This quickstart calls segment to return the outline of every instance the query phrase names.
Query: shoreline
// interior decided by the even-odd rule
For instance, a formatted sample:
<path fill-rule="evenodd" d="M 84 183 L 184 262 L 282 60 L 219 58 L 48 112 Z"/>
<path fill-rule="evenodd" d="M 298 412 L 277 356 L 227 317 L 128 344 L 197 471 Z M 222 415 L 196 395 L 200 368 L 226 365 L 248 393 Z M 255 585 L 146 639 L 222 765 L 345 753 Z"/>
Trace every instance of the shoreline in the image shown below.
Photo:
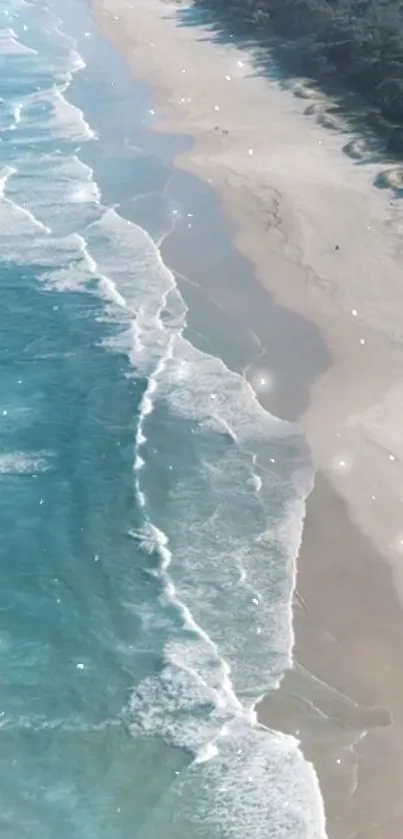
<path fill-rule="evenodd" d="M 214 131 L 214 115 L 207 105 L 192 116 L 191 103 L 178 102 L 179 75 L 190 54 L 202 77 L 206 69 L 205 96 L 210 103 L 229 87 L 224 75 L 219 86 L 211 86 L 212 77 L 230 63 L 236 68 L 235 45 L 195 44 L 199 32 L 178 30 L 172 18 L 178 6 L 156 0 L 146 6 L 108 0 L 93 0 L 92 5 L 105 33 L 127 56 L 135 74 L 154 84 L 167 117 L 154 128 L 190 134 L 196 139 L 195 146 L 174 164 L 197 175 L 217 189 L 222 205 L 238 226 L 234 245 L 254 264 L 258 277 L 279 303 L 321 327 L 325 349 L 334 360 L 311 387 L 311 403 L 300 418 L 319 470 L 309 502 L 298 564 L 297 597 L 294 605 L 295 661 L 310 672 L 288 688 L 288 673 L 275 697 L 266 697 L 259 707 L 259 717 L 265 725 L 281 720 L 281 703 L 291 697 L 285 728 L 293 722 L 293 702 L 304 709 L 295 715 L 296 727 L 288 732 L 298 736 L 300 718 L 307 725 L 306 744 L 301 737 L 302 750 L 316 767 L 325 801 L 330 839 L 353 835 L 367 839 L 396 839 L 399 829 L 390 817 L 399 801 L 398 778 L 403 766 L 403 751 L 398 747 L 399 699 L 403 686 L 399 665 L 401 608 L 390 576 L 400 555 L 400 493 L 396 489 L 401 482 L 400 441 L 393 424 L 401 402 L 395 384 L 403 367 L 403 353 L 397 328 L 385 329 L 383 322 L 374 328 L 374 312 L 370 310 L 361 318 L 361 305 L 348 309 L 354 299 L 338 287 L 341 259 L 333 276 L 336 255 L 328 228 L 318 232 L 318 220 L 312 225 L 313 205 L 309 207 L 312 230 L 301 228 L 300 195 L 285 177 L 287 189 L 283 195 L 280 189 L 284 167 L 276 176 L 269 164 L 270 184 L 262 183 L 261 168 L 268 160 L 255 152 L 264 132 L 273 126 L 260 126 L 256 106 L 272 88 L 264 79 L 256 78 L 256 96 L 244 113 L 245 101 L 233 104 L 226 117 L 231 139 Z M 325 130 L 290 109 L 290 119 L 306 120 L 307 131 L 322 147 Z M 333 219 L 341 252 L 350 230 L 341 229 L 341 204 Z M 379 410 L 388 388 L 389 429 L 379 429 Z M 328 246 L 316 261 L 312 258 L 314 233 Z M 275 90 L 275 106 L 288 112 L 287 92 Z M 122 24 L 122 17 L 138 22 L 135 39 Z M 161 77 L 171 50 L 177 53 L 166 80 Z M 249 128 L 240 153 L 239 116 Z M 376 211 L 386 199 L 376 194 L 371 219 L 377 220 Z M 332 162 L 339 153 L 333 135 L 329 134 Z M 381 516 L 374 516 L 374 501 L 382 495 Z M 347 559 L 360 556 L 353 575 Z M 342 159 L 342 170 L 354 171 L 351 161 Z M 324 190 L 335 188 L 337 175 L 332 175 Z M 249 154 L 250 131 L 255 131 L 253 153 Z M 381 666 L 385 655 L 389 663 L 386 678 Z M 194 49 L 206 54 L 200 66 Z M 351 450 L 359 468 L 350 468 Z M 153 31 L 154 47 L 144 40 Z M 358 635 L 360 643 L 352 651 L 352 640 Z M 301 363 L 309 368 L 310 354 Z M 378 245 L 384 228 L 375 235 Z M 323 685 L 327 712 L 323 711 Z M 372 575 L 366 571 L 369 557 Z M 370 663 L 375 648 L 376 664 Z M 391 544 L 390 532 L 398 534 Z M 375 468 L 376 480 L 368 476 Z M 362 604 L 363 584 L 367 596 Z M 374 610 L 381 614 L 374 623 Z M 388 563 L 377 553 L 380 548 Z M 362 211 L 364 195 L 359 194 Z"/>
<path fill-rule="evenodd" d="M 403 297 L 400 293 L 400 232 L 403 228 L 403 213 L 398 202 L 372 186 L 383 165 L 356 166 L 341 150 L 349 136 L 330 131 L 303 114 L 304 101 L 255 73 L 252 60 L 233 43 L 216 45 L 209 27 L 178 25 L 186 4 L 169 0 L 137 0 L 135 7 L 131 0 L 92 0 L 91 5 L 104 35 L 125 55 L 135 77 L 152 85 L 160 117 L 149 129 L 192 136 L 194 145 L 175 159 L 175 166 L 193 174 L 215 187 L 224 211 L 235 223 L 234 247 L 253 264 L 258 279 L 278 303 L 318 328 L 332 363 L 311 390 L 310 405 L 299 419 L 310 446 L 316 468 L 322 469 L 349 505 L 350 515 L 394 567 L 403 598 L 403 578 L 400 569 L 403 546 L 395 536 L 402 530 L 403 436 L 398 434 L 403 396 Z M 214 130 L 218 116 L 224 126 L 223 109 L 228 136 Z M 373 496 L 383 501 L 374 516 Z M 350 451 L 354 451 L 355 469 L 350 469 Z"/>

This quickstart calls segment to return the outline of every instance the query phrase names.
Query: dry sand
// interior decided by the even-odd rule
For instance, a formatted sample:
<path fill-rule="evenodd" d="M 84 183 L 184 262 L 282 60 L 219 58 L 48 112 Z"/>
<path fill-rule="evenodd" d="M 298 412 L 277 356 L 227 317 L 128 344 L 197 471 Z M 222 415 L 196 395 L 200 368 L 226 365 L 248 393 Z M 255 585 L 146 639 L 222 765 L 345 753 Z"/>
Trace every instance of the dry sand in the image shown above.
<path fill-rule="evenodd" d="M 399 779 L 403 771 L 402 722 L 403 668 L 399 665 L 402 647 L 403 553 L 403 293 L 401 268 L 403 216 L 393 192 L 376 190 L 372 181 L 387 165 L 356 166 L 341 150 L 351 137 L 324 128 L 315 115 L 305 116 L 306 100 L 255 73 L 253 51 L 239 50 L 234 43 L 216 44 L 208 27 L 183 25 L 188 20 L 187 6 L 155 0 L 92 0 L 105 34 L 125 52 L 135 75 L 154 85 L 162 120 L 158 127 L 193 135 L 196 144 L 178 163 L 216 186 L 224 206 L 238 224 L 237 247 L 254 262 L 259 279 L 281 303 L 318 325 L 335 362 L 313 387 L 310 406 L 300 419 L 321 473 L 310 499 L 303 546 L 299 562 L 296 660 L 324 682 L 324 686 L 297 672 L 284 679 L 280 701 L 289 696 L 290 707 L 284 724 L 294 730 L 307 729 L 300 737 L 305 751 L 315 761 L 326 798 L 329 835 L 381 839 L 399 836 Z M 277 697 L 268 697 L 260 712 L 268 722 L 280 718 Z M 325 718 L 314 710 L 324 705 L 332 709 Z M 331 692 L 326 683 L 350 699 Z"/>

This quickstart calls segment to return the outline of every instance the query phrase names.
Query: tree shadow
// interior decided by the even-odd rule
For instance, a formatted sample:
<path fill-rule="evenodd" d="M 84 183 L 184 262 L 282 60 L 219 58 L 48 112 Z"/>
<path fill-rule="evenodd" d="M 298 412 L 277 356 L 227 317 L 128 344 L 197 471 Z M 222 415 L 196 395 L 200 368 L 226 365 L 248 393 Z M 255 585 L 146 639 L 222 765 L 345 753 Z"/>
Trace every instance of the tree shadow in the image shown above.
<path fill-rule="evenodd" d="M 403 125 L 385 118 L 379 107 L 375 106 L 361 94 L 346 87 L 336 69 L 312 59 L 309 39 L 289 40 L 270 35 L 260 27 L 258 16 L 252 21 L 246 4 L 244 13 L 208 0 L 197 0 L 193 5 L 180 7 L 175 13 L 178 27 L 204 27 L 200 40 L 208 40 L 219 45 L 235 43 L 238 49 L 248 53 L 248 65 L 253 67 L 253 75 L 263 76 L 278 83 L 280 87 L 291 90 L 296 97 L 306 101 L 304 114 L 329 130 L 346 135 L 343 150 L 357 167 L 377 163 L 383 166 L 394 166 L 392 177 L 387 170 L 374 177 L 374 185 L 379 188 L 390 188 L 398 198 L 403 194 L 403 171 L 399 167 L 403 159 Z"/>

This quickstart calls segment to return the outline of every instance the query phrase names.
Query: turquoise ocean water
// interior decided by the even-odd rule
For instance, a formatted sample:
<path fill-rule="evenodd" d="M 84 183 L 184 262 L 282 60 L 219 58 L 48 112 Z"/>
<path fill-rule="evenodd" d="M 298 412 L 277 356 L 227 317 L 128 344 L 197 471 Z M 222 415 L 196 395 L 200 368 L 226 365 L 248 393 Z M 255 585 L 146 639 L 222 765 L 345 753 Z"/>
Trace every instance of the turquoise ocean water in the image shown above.
<path fill-rule="evenodd" d="M 157 186 L 164 163 L 131 141 L 152 118 L 144 87 L 133 82 L 118 55 L 97 36 L 84 3 L 0 1 L 0 676 L 0 834 L 3 839 L 276 839 L 322 837 L 322 815 L 314 772 L 301 756 L 295 740 L 259 727 L 253 705 L 266 689 L 277 684 L 292 655 L 291 600 L 304 505 L 311 478 L 302 441 L 293 427 L 263 411 L 249 386 L 218 358 L 201 352 L 183 338 L 187 308 L 157 248 L 184 211 Z M 128 210 L 133 195 L 145 228 L 138 226 Z"/>

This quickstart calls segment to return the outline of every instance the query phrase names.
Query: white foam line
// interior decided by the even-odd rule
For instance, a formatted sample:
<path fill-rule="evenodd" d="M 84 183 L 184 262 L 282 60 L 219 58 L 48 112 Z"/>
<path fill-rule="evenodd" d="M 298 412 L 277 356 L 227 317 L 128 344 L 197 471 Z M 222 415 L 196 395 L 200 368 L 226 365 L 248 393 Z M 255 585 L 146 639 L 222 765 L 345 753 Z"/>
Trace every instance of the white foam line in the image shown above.
<path fill-rule="evenodd" d="M 94 169 L 87 164 L 82 161 L 77 154 L 72 154 L 72 160 L 76 162 L 79 166 L 83 168 L 85 172 L 85 176 L 83 176 L 86 183 L 90 184 L 92 188 L 91 199 L 92 202 L 98 204 L 101 210 L 101 192 L 99 186 L 94 177 L 95 173 Z M 51 157 L 56 157 L 56 155 L 51 155 Z"/>
<path fill-rule="evenodd" d="M 26 208 L 18 204 L 6 196 L 5 191 L 6 185 L 9 178 L 18 171 L 15 167 L 9 166 L 5 166 L 0 172 L 0 200 L 12 207 L 23 215 L 27 216 L 36 227 L 47 234 L 51 232 L 50 228 L 45 225 L 40 221 Z"/>
<path fill-rule="evenodd" d="M 168 572 L 172 559 L 172 555 L 168 545 L 168 537 L 147 517 L 145 524 L 145 532 L 137 534 L 143 548 L 149 551 L 156 549 L 160 555 L 161 561 L 159 576 L 164 585 L 166 599 L 170 601 L 182 616 L 184 628 L 194 632 L 212 651 L 222 671 L 222 688 L 227 697 L 227 704 L 235 710 L 237 716 L 246 716 L 245 710 L 239 701 L 233 689 L 230 677 L 230 666 L 219 654 L 218 649 L 208 634 L 196 622 L 187 606 L 177 596 L 175 587 Z M 139 473 L 145 464 L 138 452 L 147 440 L 144 430 L 145 419 L 152 413 L 154 407 L 151 397 L 157 387 L 157 378 L 164 370 L 168 361 L 172 358 L 173 336 L 168 342 L 165 354 L 157 364 L 153 374 L 149 378 L 147 387 L 143 395 L 140 405 L 140 415 L 136 437 L 135 486 L 141 507 L 145 507 L 146 499 L 141 489 Z M 204 762 L 214 757 L 218 751 L 217 743 L 221 735 L 221 728 L 219 728 L 216 737 L 204 746 L 200 752 L 194 757 L 195 762 Z M 161 314 L 170 290 L 166 290 L 157 314 Z M 256 722 L 256 713 L 252 708 L 247 715 L 251 724 Z M 206 684 L 199 673 L 192 671 L 192 676 Z M 182 669 L 187 669 L 185 663 L 181 662 Z M 217 700 L 219 705 L 219 696 Z"/>
<path fill-rule="evenodd" d="M 7 165 L 0 170 L 0 198 L 4 197 L 5 188 L 8 178 L 17 172 L 17 168 Z"/>
<path fill-rule="evenodd" d="M 144 466 L 144 461 L 141 457 L 138 459 L 139 452 L 142 446 L 146 443 L 147 439 L 144 433 L 144 426 L 146 417 L 153 412 L 153 403 L 150 395 L 155 391 L 156 387 L 155 377 L 165 368 L 168 358 L 172 358 L 172 341 L 169 341 L 166 354 L 158 363 L 153 374 L 149 377 L 147 387 L 142 397 L 140 404 L 139 418 L 135 441 L 136 455 L 136 463 L 140 462 Z M 139 469 L 135 463 L 135 469 L 136 473 L 135 480 L 135 485 L 136 493 L 142 507 L 144 507 L 146 502 L 146 498 L 140 487 L 140 481 L 138 473 Z"/>
<path fill-rule="evenodd" d="M 65 84 L 61 86 L 54 85 L 53 91 L 56 98 L 60 100 L 63 104 L 63 106 L 67 106 L 72 111 L 79 115 L 79 120 L 89 140 L 97 138 L 96 132 L 91 127 L 85 118 L 82 110 L 70 102 L 64 95 L 70 86 L 71 79 Z"/>
<path fill-rule="evenodd" d="M 27 46 L 18 39 L 18 35 L 12 27 L 5 29 L 0 29 L 0 52 L 3 54 L 13 55 L 24 54 L 32 54 L 36 55 L 38 54 L 37 50 Z M 13 48 L 9 51 L 7 51 L 7 44 L 11 44 Z"/>
<path fill-rule="evenodd" d="M 97 264 L 89 252 L 88 248 L 88 244 L 81 234 L 75 234 L 76 237 L 79 243 L 79 248 L 84 257 L 85 264 L 89 274 L 97 277 L 99 285 L 104 297 L 120 307 L 127 308 L 127 304 L 124 298 L 119 292 L 113 281 L 105 275 L 99 272 Z"/>
<path fill-rule="evenodd" d="M 20 123 L 21 119 L 21 115 L 23 107 L 23 103 L 19 103 L 15 105 L 13 109 L 14 125 L 10 127 L 14 128 Z"/>
<path fill-rule="evenodd" d="M 175 586 L 169 575 L 169 570 L 172 560 L 168 537 L 155 525 L 148 519 L 145 524 L 143 532 L 132 533 L 146 552 L 150 553 L 157 551 L 161 560 L 158 575 L 164 586 L 164 598 L 176 608 L 183 621 L 183 628 L 197 635 L 211 652 L 221 672 L 221 679 L 219 688 L 213 686 L 205 681 L 201 673 L 188 665 L 183 657 L 180 661 L 168 658 L 169 662 L 190 675 L 192 679 L 213 693 L 215 697 L 217 708 L 223 710 L 230 715 L 231 719 L 241 720 L 251 727 L 259 725 L 255 708 L 256 702 L 248 708 L 242 704 L 236 695 L 230 678 L 231 672 L 230 665 L 220 654 L 217 646 L 203 628 L 197 623 L 188 607 L 177 595 Z M 193 764 L 203 763 L 215 757 L 219 751 L 218 743 L 225 733 L 229 721 L 217 726 L 216 734 L 195 753 Z M 166 655 L 170 650 L 166 648 Z"/>
<path fill-rule="evenodd" d="M 74 74 L 81 71 L 82 69 L 86 68 L 87 65 L 81 55 L 77 50 L 73 48 L 70 52 L 70 71 Z"/>

